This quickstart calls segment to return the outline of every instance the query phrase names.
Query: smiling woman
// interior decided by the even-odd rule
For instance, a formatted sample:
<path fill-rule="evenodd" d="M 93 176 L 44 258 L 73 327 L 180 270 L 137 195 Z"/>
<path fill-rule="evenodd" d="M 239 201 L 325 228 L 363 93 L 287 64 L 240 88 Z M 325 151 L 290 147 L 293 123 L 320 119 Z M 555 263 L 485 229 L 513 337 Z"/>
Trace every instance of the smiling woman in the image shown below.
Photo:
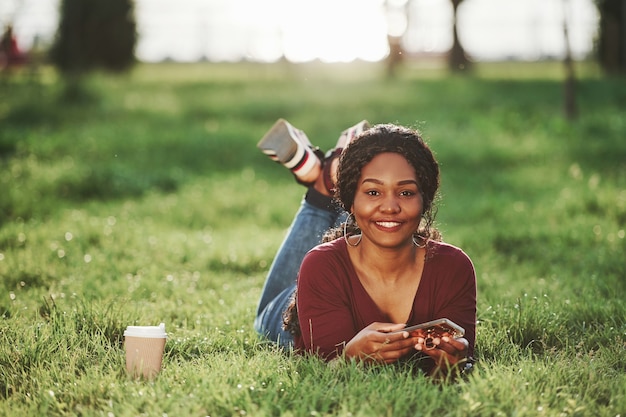
<path fill-rule="evenodd" d="M 360 133 L 341 151 L 335 184 L 329 188 L 334 191 L 334 200 L 322 178 L 323 174 L 310 186 L 270 269 L 258 307 L 255 328 L 263 336 L 285 348 L 316 355 L 328 361 L 344 359 L 388 364 L 407 361 L 438 377 L 457 375 L 471 359 L 474 350 L 476 315 L 476 280 L 472 262 L 462 250 L 443 242 L 433 222 L 435 211 L 433 205 L 439 188 L 439 164 L 418 132 L 401 126 L 387 124 L 374 126 Z M 425 346 L 425 335 L 402 331 L 406 325 L 414 325 L 446 318 L 465 329 L 465 337 L 453 338 L 446 335 L 432 339 L 432 346 Z M 324 167 L 332 166 L 330 160 L 324 160 Z M 318 244 L 324 234 L 324 243 Z"/>

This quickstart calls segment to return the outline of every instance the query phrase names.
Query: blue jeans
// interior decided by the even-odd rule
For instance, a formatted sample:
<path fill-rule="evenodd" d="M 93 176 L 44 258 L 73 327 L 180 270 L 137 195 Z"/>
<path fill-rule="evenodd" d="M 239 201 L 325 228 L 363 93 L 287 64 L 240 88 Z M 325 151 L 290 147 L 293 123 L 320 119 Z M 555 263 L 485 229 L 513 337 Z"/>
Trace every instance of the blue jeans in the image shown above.
<path fill-rule="evenodd" d="M 325 232 L 345 220 L 345 213 L 339 210 L 328 210 L 310 204 L 305 198 L 294 218 L 271 266 L 263 288 L 254 323 L 255 330 L 260 334 L 275 342 L 282 347 L 288 349 L 293 346 L 293 336 L 283 329 L 283 313 L 289 304 L 296 287 L 296 281 L 301 262 L 308 251 L 320 243 Z"/>

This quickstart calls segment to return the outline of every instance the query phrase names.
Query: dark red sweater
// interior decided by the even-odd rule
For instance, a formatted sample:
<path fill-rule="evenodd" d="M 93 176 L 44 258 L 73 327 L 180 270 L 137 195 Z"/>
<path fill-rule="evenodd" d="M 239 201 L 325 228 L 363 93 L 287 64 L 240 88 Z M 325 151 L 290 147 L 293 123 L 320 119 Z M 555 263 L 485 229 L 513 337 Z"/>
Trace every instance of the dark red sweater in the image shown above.
<path fill-rule="evenodd" d="M 345 344 L 364 328 L 374 322 L 391 322 L 390 318 L 381 312 L 359 281 L 348 254 L 345 240 L 340 238 L 312 249 L 304 258 L 298 278 L 297 308 L 301 335 L 295 339 L 295 348 L 318 354 L 327 360 L 341 354 Z M 464 328 L 466 338 L 469 342 L 469 355 L 473 356 L 475 340 L 476 308 L 476 283 L 474 267 L 469 257 L 459 248 L 441 242 L 429 242 L 428 255 L 407 325 L 413 325 L 440 318 L 448 318 Z"/>

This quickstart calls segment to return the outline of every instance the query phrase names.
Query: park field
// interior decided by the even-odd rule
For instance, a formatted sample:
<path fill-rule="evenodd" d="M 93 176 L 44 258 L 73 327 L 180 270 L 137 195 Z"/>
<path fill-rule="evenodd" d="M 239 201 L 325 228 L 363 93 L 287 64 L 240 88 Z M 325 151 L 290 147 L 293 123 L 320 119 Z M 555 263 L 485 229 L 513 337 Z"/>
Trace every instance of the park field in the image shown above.
<path fill-rule="evenodd" d="M 395 79 L 384 79 L 384 69 L 375 64 L 319 65 L 202 64 L 139 64 L 132 72 L 119 76 L 96 74 L 69 97 L 53 70 L 41 67 L 35 75 L 26 71 L 0 81 L 0 416 L 518 416 L 626 416 L 626 79 L 604 78 L 591 66 L 579 64 L 577 90 L 578 118 L 570 122 L 563 117 L 562 71 L 559 64 L 478 64 L 470 76 L 451 76 L 435 66 L 406 66 Z M 256 335 L 252 326 L 256 304 L 267 270 L 305 191 L 283 167 L 270 161 L 254 145 L 280 116 L 287 119 L 324 150 L 333 146 L 341 130 L 365 118 L 372 123 L 395 122 L 420 129 L 439 159 L 443 179 L 436 222 L 446 241 L 463 248 L 475 263 L 478 285 L 477 363 L 471 376 L 453 383 L 436 384 L 407 366 L 361 366 L 350 362 L 329 366 L 314 358 L 284 354 Z M 168 333 L 162 372 L 152 381 L 130 379 L 124 369 L 123 331 L 129 325 L 155 325 L 164 322 Z"/>

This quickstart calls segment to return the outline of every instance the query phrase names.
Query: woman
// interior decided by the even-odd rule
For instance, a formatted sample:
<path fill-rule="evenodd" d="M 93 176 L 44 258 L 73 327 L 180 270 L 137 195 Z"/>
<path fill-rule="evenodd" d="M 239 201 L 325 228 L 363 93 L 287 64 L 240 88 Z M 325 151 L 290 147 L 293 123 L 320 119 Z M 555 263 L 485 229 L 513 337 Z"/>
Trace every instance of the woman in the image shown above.
<path fill-rule="evenodd" d="M 444 375 L 451 369 L 457 369 L 473 355 L 476 317 L 476 281 L 472 262 L 460 249 L 440 241 L 440 235 L 434 227 L 434 204 L 439 185 L 439 167 L 433 155 L 417 131 L 388 123 L 364 130 L 340 154 L 335 190 L 329 190 L 323 175 L 311 186 L 270 270 L 264 289 L 255 323 L 257 331 L 284 346 L 316 354 L 328 360 L 343 356 L 365 362 L 392 363 L 414 356 L 430 359 L 419 365 L 432 374 Z M 447 317 L 465 329 L 465 337 L 456 339 L 449 337 L 436 338 L 433 345 L 427 345 L 424 335 L 401 331 L 405 326 Z M 318 246 L 319 238 L 333 226 L 334 239 Z M 335 166 L 332 160 L 339 152 L 334 152 L 324 163 L 324 168 Z M 288 331 L 281 327 L 284 310 L 288 310 L 286 322 Z M 296 303 L 287 309 L 295 291 Z M 336 226 L 345 218 L 344 227 Z M 338 207 L 330 192 L 334 191 Z M 293 282 L 297 272 L 297 285 Z"/>

